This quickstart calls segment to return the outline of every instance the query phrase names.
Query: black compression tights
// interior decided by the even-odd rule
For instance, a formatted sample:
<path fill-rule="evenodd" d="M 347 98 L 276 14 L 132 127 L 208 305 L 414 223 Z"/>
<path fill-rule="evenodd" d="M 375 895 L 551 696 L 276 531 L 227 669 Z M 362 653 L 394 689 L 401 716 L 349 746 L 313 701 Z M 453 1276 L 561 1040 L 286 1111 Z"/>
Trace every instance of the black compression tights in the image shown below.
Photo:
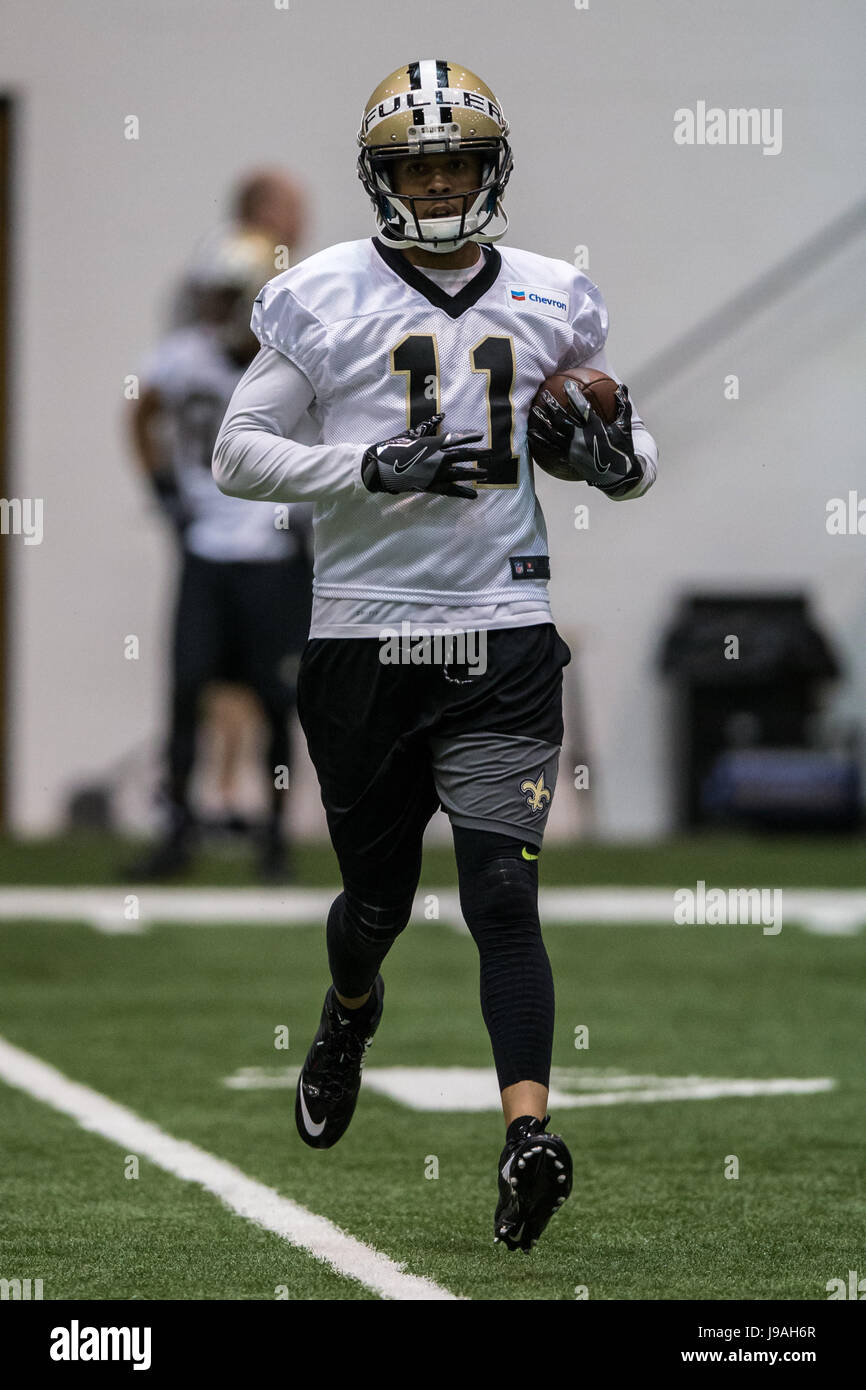
<path fill-rule="evenodd" d="M 551 968 L 541 934 L 537 905 L 538 864 L 523 857 L 524 840 L 455 826 L 453 830 L 458 869 L 461 909 L 479 951 L 481 1009 L 490 1036 L 500 1090 L 521 1080 L 531 1080 L 545 1086 L 549 1084 L 554 1018 L 554 992 Z"/>
<path fill-rule="evenodd" d="M 489 1031 L 500 1090 L 523 1079 L 549 1085 L 554 1016 L 553 975 L 541 935 L 537 906 L 538 864 L 523 857 L 524 840 L 483 831 L 453 827 L 461 908 L 480 955 L 480 988 L 482 1015 Z M 417 877 L 401 892 L 344 890 L 332 905 L 327 922 L 327 942 L 330 968 L 336 989 L 345 998 L 359 997 L 368 991 L 393 941 L 409 921 Z"/>

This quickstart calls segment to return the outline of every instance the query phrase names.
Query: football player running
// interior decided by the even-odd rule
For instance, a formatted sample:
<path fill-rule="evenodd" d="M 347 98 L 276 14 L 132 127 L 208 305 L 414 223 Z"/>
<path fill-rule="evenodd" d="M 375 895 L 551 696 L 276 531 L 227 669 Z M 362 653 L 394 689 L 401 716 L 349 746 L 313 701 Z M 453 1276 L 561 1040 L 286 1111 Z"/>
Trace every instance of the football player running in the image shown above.
<path fill-rule="evenodd" d="M 343 1136 L 356 1106 L 364 1056 L 382 1017 L 384 987 L 379 967 L 409 918 L 420 873 L 424 829 L 441 804 L 452 824 L 462 912 L 479 950 L 481 1009 L 491 1040 L 506 1126 L 493 1235 L 510 1249 L 529 1250 L 572 1189 L 572 1160 L 563 1138 L 546 1130 L 554 1012 L 553 981 L 537 915 L 538 859 L 555 785 L 562 734 L 562 669 L 571 658 L 550 617 L 546 527 L 533 483 L 529 444 L 535 438 L 568 463 L 573 475 L 617 500 L 641 497 L 654 481 L 658 452 L 622 387 L 617 424 L 604 428 L 576 388 L 566 410 L 549 397 L 531 409 L 539 385 L 555 371 L 586 364 L 614 376 L 604 354 L 609 318 L 599 289 L 572 264 L 496 245 L 508 227 L 500 202 L 513 165 L 506 122 L 492 91 L 473 72 L 443 60 L 422 60 L 392 72 L 367 102 L 359 135 L 359 175 L 376 211 L 376 236 L 327 248 L 266 284 L 255 304 L 252 325 L 262 347 L 232 397 L 214 452 L 214 475 L 224 492 L 252 499 L 314 501 L 315 569 L 312 623 L 299 674 L 299 713 L 317 774 L 344 887 L 329 911 L 326 936 L 331 985 L 298 1083 L 295 1121 L 306 1144 L 327 1149 Z M 384 635 L 438 630 L 483 636 L 486 660 L 475 669 L 447 642 L 442 661 L 387 663 L 381 659 Z M 322 443 L 306 447 L 290 437 L 309 408 Z"/>

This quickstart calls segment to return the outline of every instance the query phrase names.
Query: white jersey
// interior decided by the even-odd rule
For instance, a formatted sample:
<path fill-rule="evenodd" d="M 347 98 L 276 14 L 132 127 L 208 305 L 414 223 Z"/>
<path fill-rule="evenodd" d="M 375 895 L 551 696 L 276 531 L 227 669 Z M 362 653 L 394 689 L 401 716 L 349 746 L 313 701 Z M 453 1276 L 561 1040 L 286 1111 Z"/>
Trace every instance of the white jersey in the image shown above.
<path fill-rule="evenodd" d="M 528 411 L 540 383 L 560 367 L 602 361 L 609 319 L 598 287 L 572 265 L 521 250 L 485 248 L 479 271 L 453 295 L 398 253 L 372 239 L 332 246 L 267 283 L 254 306 L 252 326 L 265 351 L 289 360 L 307 381 L 321 448 L 298 451 L 250 428 L 257 420 L 276 431 L 280 413 L 255 386 L 271 368 L 258 360 L 235 394 L 217 445 L 213 467 L 221 487 L 235 495 L 314 498 L 315 561 L 313 635 L 370 636 L 402 620 L 483 628 L 549 622 L 548 549 L 545 522 L 535 493 L 526 437 Z M 491 475 L 474 500 L 419 493 L 390 495 L 365 491 L 359 469 L 366 446 L 399 434 L 439 410 L 446 412 L 442 430 L 477 431 L 483 436 L 477 448 L 497 451 Z M 645 464 L 645 476 L 629 496 L 645 491 L 654 477 L 655 446 L 635 415 L 635 445 Z"/>
<path fill-rule="evenodd" d="M 229 401 L 244 369 L 232 361 L 212 331 L 204 326 L 192 326 L 174 332 L 160 343 L 146 362 L 141 374 L 144 387 L 157 389 L 164 404 L 164 441 L 185 507 L 192 520 L 184 534 L 184 547 L 200 557 L 214 561 L 283 561 L 291 557 L 297 544 L 294 534 L 287 529 L 287 508 L 225 496 L 217 487 L 210 469 L 214 443 Z"/>

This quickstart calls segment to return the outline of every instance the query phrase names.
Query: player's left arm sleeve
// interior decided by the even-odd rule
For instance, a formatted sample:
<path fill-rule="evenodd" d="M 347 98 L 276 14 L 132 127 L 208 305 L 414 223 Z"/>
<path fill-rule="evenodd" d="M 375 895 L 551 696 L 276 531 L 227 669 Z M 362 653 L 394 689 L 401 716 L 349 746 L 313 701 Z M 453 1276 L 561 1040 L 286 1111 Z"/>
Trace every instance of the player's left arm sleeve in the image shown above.
<path fill-rule="evenodd" d="M 645 494 L 653 484 L 657 476 L 658 456 L 658 449 L 654 439 L 647 429 L 632 400 L 632 410 L 631 425 L 635 455 L 642 469 L 642 477 L 621 492 L 608 492 L 606 495 L 617 501 L 636 499 Z M 602 349 L 579 364 L 602 372 L 619 382 L 623 381 L 613 369 L 607 359 L 606 350 Z"/>
<path fill-rule="evenodd" d="M 235 389 L 216 441 L 213 456 L 213 475 L 221 491 L 232 496 L 275 502 L 300 502 L 348 494 L 367 495 L 361 477 L 362 448 L 352 444 L 304 445 L 291 438 L 314 398 L 314 388 L 301 369 L 276 348 L 262 347 Z"/>
<path fill-rule="evenodd" d="M 559 364 L 559 370 L 580 366 L 591 368 L 605 373 L 618 382 L 623 382 L 608 362 L 606 348 L 609 325 L 608 311 L 601 291 L 586 277 L 580 274 L 577 292 L 574 296 L 573 347 L 566 360 Z M 608 491 L 605 495 L 617 501 L 636 499 L 645 494 L 653 484 L 657 476 L 658 449 L 654 439 L 646 428 L 632 399 L 632 434 L 635 456 L 642 470 L 640 479 L 625 485 L 622 490 Z"/>

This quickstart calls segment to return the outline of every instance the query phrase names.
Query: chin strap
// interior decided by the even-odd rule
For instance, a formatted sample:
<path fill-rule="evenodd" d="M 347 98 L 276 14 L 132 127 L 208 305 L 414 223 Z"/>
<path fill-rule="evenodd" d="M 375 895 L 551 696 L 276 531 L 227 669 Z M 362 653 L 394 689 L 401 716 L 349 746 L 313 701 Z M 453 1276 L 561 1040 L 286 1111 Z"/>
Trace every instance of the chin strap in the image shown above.
<path fill-rule="evenodd" d="M 455 238 L 440 244 L 434 244 L 430 241 L 418 238 L 396 238 L 391 235 L 382 219 L 378 218 L 377 237 L 384 245 L 392 249 L 406 249 L 414 247 L 420 248 L 435 254 L 448 254 L 459 249 L 470 241 L 479 244 L 491 244 L 497 242 L 506 234 L 509 224 L 507 215 L 501 205 L 497 203 L 497 217 L 504 223 L 499 231 L 484 230 L 468 234 L 461 238 Z M 437 219 L 427 219 L 433 222 Z"/>
<path fill-rule="evenodd" d="M 503 223 L 501 230 L 494 232 L 489 232 L 485 230 L 478 233 L 473 239 L 479 243 L 491 244 L 501 240 L 508 230 L 509 222 L 507 215 L 501 204 L 497 204 L 497 216 Z"/>

